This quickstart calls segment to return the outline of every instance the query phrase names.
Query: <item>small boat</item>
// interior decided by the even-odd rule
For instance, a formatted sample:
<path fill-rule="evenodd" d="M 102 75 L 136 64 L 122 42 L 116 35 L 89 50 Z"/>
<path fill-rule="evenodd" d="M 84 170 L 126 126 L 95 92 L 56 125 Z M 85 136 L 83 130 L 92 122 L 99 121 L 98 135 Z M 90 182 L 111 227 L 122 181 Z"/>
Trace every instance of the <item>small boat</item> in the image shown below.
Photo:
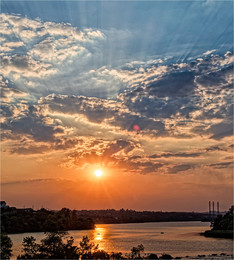
<path fill-rule="evenodd" d="M 164 232 L 161 232 L 161 234 L 164 234 Z"/>

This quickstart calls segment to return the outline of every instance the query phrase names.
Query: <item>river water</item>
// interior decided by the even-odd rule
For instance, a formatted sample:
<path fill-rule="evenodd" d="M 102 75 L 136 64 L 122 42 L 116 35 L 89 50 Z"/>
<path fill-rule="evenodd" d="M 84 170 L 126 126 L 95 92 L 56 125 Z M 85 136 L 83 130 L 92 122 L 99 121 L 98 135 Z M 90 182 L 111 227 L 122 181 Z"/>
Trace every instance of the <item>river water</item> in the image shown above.
<path fill-rule="evenodd" d="M 173 256 L 192 256 L 224 253 L 228 254 L 232 254 L 233 248 L 232 240 L 215 238 L 207 238 L 198 234 L 210 228 L 208 222 L 155 222 L 153 223 L 142 223 L 120 224 L 97 224 L 95 230 L 91 230 L 69 231 L 69 235 L 73 236 L 77 245 L 84 235 L 88 235 L 96 244 L 99 244 L 99 248 L 109 252 L 115 252 L 119 251 L 125 253 L 129 253 L 132 247 L 140 244 L 144 245 L 146 253 L 155 253 L 159 255 L 163 253 L 167 253 Z M 38 243 L 44 237 L 44 233 L 39 232 L 35 233 L 11 234 L 10 236 L 13 242 L 13 251 L 14 257 L 20 254 L 23 238 L 27 236 L 34 236 Z"/>

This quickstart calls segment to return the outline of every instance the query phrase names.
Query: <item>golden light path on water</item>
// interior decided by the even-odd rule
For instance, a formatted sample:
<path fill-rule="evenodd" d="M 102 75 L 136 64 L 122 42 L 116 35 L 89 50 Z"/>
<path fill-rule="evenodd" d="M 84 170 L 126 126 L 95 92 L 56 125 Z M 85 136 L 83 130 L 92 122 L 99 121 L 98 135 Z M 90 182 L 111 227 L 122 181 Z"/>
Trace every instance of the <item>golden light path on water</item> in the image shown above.
<path fill-rule="evenodd" d="M 100 227 L 96 227 L 94 231 L 94 240 L 98 241 L 99 242 L 103 240 L 106 230 L 105 228 Z"/>
<path fill-rule="evenodd" d="M 70 230 L 68 235 L 73 237 L 75 242 L 74 244 L 78 246 L 83 236 L 87 235 L 94 244 L 99 245 L 99 249 L 109 253 L 114 252 L 120 252 L 129 254 L 131 252 L 131 248 L 140 244 L 143 244 L 145 248 L 145 253 L 155 253 L 159 255 L 166 252 L 175 257 L 178 256 L 196 256 L 200 254 L 206 255 L 215 253 L 218 254 L 224 253 L 231 254 L 233 246 L 231 240 L 211 238 L 207 239 L 199 234 L 210 228 L 210 223 L 206 222 L 198 222 L 173 222 L 139 223 L 117 224 L 96 224 L 95 230 Z M 35 233 L 11 234 L 10 236 L 13 242 L 13 255 L 12 259 L 16 259 L 16 256 L 21 253 L 23 238 L 27 236 L 34 236 L 38 242 L 45 237 L 44 232 L 37 232 Z"/>

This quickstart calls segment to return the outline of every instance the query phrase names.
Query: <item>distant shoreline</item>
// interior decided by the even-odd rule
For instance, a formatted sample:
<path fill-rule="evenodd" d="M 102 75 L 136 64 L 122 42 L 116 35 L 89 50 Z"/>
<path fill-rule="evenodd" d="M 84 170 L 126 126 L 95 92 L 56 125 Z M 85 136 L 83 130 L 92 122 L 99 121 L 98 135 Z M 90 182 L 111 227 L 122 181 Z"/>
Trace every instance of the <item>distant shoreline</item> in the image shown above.
<path fill-rule="evenodd" d="M 138 211 L 125 209 L 117 210 L 112 209 L 106 210 L 71 210 L 67 208 L 63 208 L 58 211 L 42 209 L 38 210 L 33 210 L 32 208 L 20 209 L 8 206 L 1 210 L 1 225 L 2 231 L 11 234 L 34 232 L 68 231 L 69 230 L 87 230 L 94 229 L 96 224 L 120 224 L 141 223 L 170 222 L 209 221 L 207 213 L 183 212 L 165 212 L 157 211 L 159 212 L 147 211 Z"/>
<path fill-rule="evenodd" d="M 190 220 L 184 221 L 180 220 L 182 221 L 160 221 L 142 222 L 131 222 L 113 223 L 95 223 L 95 225 L 112 225 L 129 224 L 140 224 L 161 223 L 167 223 L 172 222 L 170 223 L 177 222 L 208 222 L 208 221 Z M 51 232 L 49 231 L 30 231 L 26 232 L 10 233 L 8 233 L 6 234 L 12 235 L 32 233 L 40 233 Z M 93 230 L 96 228 L 94 227 L 95 228 L 83 229 L 72 229 L 62 230 L 58 230 L 58 232 L 62 232 L 79 231 Z M 204 233 L 200 233 L 201 236 Z"/>

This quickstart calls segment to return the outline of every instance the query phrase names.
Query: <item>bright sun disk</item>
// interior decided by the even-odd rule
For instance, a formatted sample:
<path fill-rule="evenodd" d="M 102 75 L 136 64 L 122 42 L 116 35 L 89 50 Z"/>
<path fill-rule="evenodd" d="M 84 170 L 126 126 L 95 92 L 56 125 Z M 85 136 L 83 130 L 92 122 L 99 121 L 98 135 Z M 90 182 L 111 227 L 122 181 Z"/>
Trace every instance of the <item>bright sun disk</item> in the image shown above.
<path fill-rule="evenodd" d="M 101 177 L 103 173 L 102 170 L 98 169 L 99 170 L 95 170 L 94 175 L 95 173 L 96 177 Z"/>

